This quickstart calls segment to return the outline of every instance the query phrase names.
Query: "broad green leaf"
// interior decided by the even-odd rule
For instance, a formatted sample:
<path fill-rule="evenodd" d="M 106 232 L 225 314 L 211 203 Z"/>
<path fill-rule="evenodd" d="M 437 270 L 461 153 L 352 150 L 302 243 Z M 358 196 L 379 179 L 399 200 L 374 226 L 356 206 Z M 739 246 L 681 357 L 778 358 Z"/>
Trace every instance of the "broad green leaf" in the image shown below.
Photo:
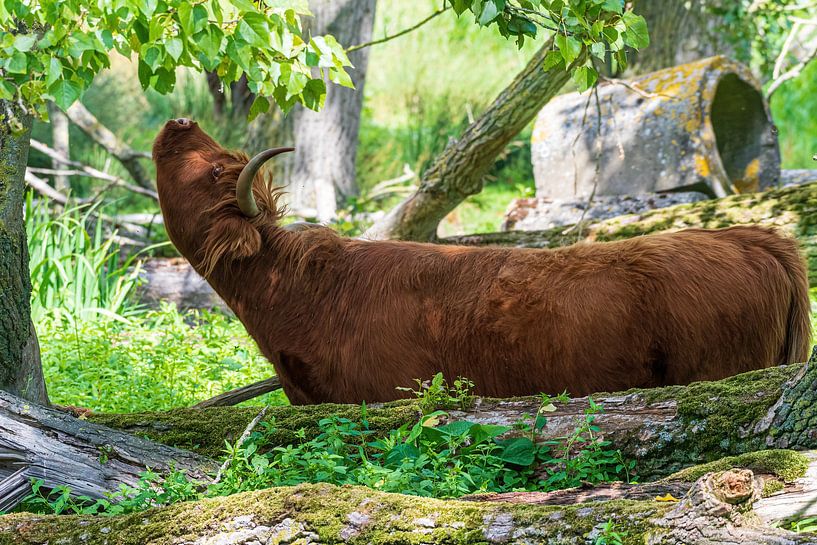
<path fill-rule="evenodd" d="M 556 67 L 560 67 L 563 71 L 565 68 L 564 59 L 561 52 L 558 50 L 550 50 L 546 55 L 543 65 L 543 70 L 547 71 L 552 69 Z"/>
<path fill-rule="evenodd" d="M 256 118 L 260 114 L 268 112 L 270 108 L 269 100 L 265 97 L 261 96 L 257 96 L 250 107 L 248 120 L 251 121 Z"/>
<path fill-rule="evenodd" d="M 24 52 L 30 51 L 36 42 L 37 40 L 36 36 L 29 34 L 19 34 L 14 37 L 13 46 L 17 51 Z"/>
<path fill-rule="evenodd" d="M 598 78 L 598 75 L 595 69 L 591 66 L 586 65 L 577 68 L 574 72 L 572 78 L 577 87 L 580 92 L 587 90 L 595 84 Z"/>
<path fill-rule="evenodd" d="M 623 12 L 624 6 L 624 0 L 605 0 L 601 7 L 606 11 L 620 14 Z"/>
<path fill-rule="evenodd" d="M 62 65 L 60 61 L 55 57 L 51 57 L 49 60 L 49 65 L 47 71 L 47 75 L 45 83 L 48 88 L 56 81 L 61 78 L 63 74 Z"/>
<path fill-rule="evenodd" d="M 255 4 L 249 0 L 230 0 L 230 3 L 241 11 L 246 13 L 249 12 L 258 12 L 257 8 Z"/>
<path fill-rule="evenodd" d="M 483 26 L 487 25 L 494 20 L 497 16 L 499 12 L 495 3 L 491 0 L 488 0 L 484 3 L 483 8 L 478 20 L 478 23 Z"/>
<path fill-rule="evenodd" d="M 636 49 L 641 49 L 647 47 L 650 42 L 646 21 L 643 17 L 632 12 L 624 12 L 623 19 L 627 27 L 623 34 L 624 43 L 629 46 Z"/>
<path fill-rule="evenodd" d="M 532 464 L 535 459 L 536 447 L 534 443 L 528 438 L 524 437 L 517 437 L 500 442 L 503 449 L 499 456 L 499 458 L 507 463 L 523 466 L 528 466 Z"/>
<path fill-rule="evenodd" d="M 178 61 L 182 54 L 184 50 L 184 46 L 182 40 L 177 37 L 174 37 L 166 41 L 165 46 L 167 53 L 176 61 Z"/>
<path fill-rule="evenodd" d="M 563 34 L 557 34 L 554 38 L 554 42 L 559 49 L 565 62 L 566 66 L 568 66 L 575 60 L 576 60 L 581 53 L 582 49 L 582 43 L 572 36 L 567 36 Z"/>
<path fill-rule="evenodd" d="M 7 72 L 14 74 L 26 74 L 28 63 L 26 54 L 20 51 L 16 51 L 7 59 L 5 68 Z"/>
<path fill-rule="evenodd" d="M 55 82 L 49 89 L 49 93 L 53 98 L 54 102 L 64 111 L 68 109 L 79 97 L 81 94 L 81 88 L 75 83 L 69 80 L 62 79 Z"/>

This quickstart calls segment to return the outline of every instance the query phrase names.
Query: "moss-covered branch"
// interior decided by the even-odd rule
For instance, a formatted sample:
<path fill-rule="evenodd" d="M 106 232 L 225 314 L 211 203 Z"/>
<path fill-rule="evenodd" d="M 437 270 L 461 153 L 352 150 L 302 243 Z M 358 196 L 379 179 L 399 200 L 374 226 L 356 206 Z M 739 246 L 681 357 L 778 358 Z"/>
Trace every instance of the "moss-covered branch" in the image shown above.
<path fill-rule="evenodd" d="M 707 228 L 719 228 L 742 224 L 761 225 L 779 228 L 797 237 L 801 242 L 809 263 L 812 285 L 817 285 L 817 184 L 813 183 L 759 193 L 734 195 L 725 198 L 675 206 L 646 212 L 636 215 L 628 215 L 597 222 L 580 229 L 561 227 L 540 231 L 493 233 L 481 235 L 468 235 L 443 239 L 444 243 L 475 245 L 496 245 L 530 247 L 553 247 L 564 246 L 582 240 L 596 240 L 603 241 L 623 239 L 640 235 L 694 227 Z"/>
<path fill-rule="evenodd" d="M 610 539 L 615 532 L 627 544 L 692 544 L 724 542 L 801 544 L 814 542 L 812 537 L 770 528 L 743 514 L 758 495 L 757 481 L 749 470 L 742 470 L 708 475 L 699 481 L 681 503 L 621 500 L 569 506 L 552 506 L 435 500 L 375 492 L 367 488 L 309 485 L 272 489 L 182 504 L 114 518 L 16 514 L 0 518 L 0 545 L 52 543 L 94 545 L 103 543 L 132 544 L 211 543 L 228 544 L 271 543 L 449 544 L 494 543 L 592 543 L 602 536 Z"/>
<path fill-rule="evenodd" d="M 638 474 L 642 480 L 657 478 L 699 463 L 768 448 L 817 449 L 817 436 L 809 431 L 817 420 L 817 360 L 809 364 L 775 367 L 743 374 L 721 381 L 593 396 L 606 411 L 596 421 L 605 437 L 628 458 L 637 460 Z M 122 415 L 91 415 L 92 421 L 214 457 L 222 450 L 225 439 L 234 441 L 257 413 L 254 409 L 225 408 Z M 351 419 L 360 419 L 361 407 L 353 405 L 319 405 L 299 407 L 271 407 L 266 418 L 275 421 L 277 430 L 272 446 L 296 442 L 298 429 L 305 429 L 308 436 L 315 436 L 318 420 L 332 414 Z M 496 424 L 511 425 L 527 415 L 537 414 L 540 398 L 528 397 L 504 400 L 478 398 L 470 411 L 449 411 L 449 418 Z M 371 429 L 383 434 L 402 425 L 415 423 L 421 414 L 417 402 L 401 401 L 367 409 L 367 416 Z M 548 414 L 548 423 L 539 436 L 544 440 L 570 435 L 583 415 L 588 400 L 580 398 L 559 406 L 557 411 Z"/>

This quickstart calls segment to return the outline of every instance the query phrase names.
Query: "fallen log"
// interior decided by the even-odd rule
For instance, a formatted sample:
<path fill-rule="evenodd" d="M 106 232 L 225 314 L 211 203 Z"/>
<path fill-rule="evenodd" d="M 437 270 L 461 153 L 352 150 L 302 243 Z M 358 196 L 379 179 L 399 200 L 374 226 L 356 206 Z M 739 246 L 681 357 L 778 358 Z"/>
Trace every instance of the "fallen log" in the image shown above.
<path fill-rule="evenodd" d="M 542 231 L 516 231 L 458 236 L 441 239 L 440 243 L 471 245 L 491 245 L 541 248 L 565 246 L 583 240 L 609 241 L 623 239 L 646 234 L 671 231 L 687 228 L 721 228 L 733 225 L 759 225 L 779 228 L 799 239 L 808 260 L 812 287 L 817 285 L 817 190 L 817 182 L 762 192 L 734 195 L 720 199 L 708 200 L 696 203 L 678 205 L 576 226 L 562 226 Z"/>
<path fill-rule="evenodd" d="M 813 424 L 817 419 L 817 360 L 813 355 L 809 364 L 775 367 L 743 374 L 720 381 L 592 396 L 605 409 L 595 420 L 601 436 L 621 450 L 625 458 L 636 460 L 641 481 L 656 479 L 700 463 L 768 448 L 817 449 L 817 429 Z M 186 409 L 168 412 L 118 415 L 93 414 L 89 418 L 93 421 L 171 445 L 189 449 L 214 457 L 223 449 L 224 440 L 234 441 L 257 413 L 254 408 L 217 407 L 199 410 Z M 308 438 L 318 433 L 317 421 L 332 414 L 355 420 L 361 418 L 359 405 L 327 405 L 270 408 L 265 419 L 275 422 L 276 432 L 271 438 L 271 446 L 286 445 L 297 441 L 302 428 Z M 538 413 L 542 401 L 537 396 L 509 399 L 477 398 L 468 410 L 449 410 L 447 420 L 462 420 L 511 426 Z M 368 405 L 367 413 L 370 429 L 384 435 L 402 425 L 416 423 L 421 414 L 418 402 L 399 401 L 381 405 Z M 547 424 L 537 437 L 543 441 L 568 436 L 584 417 L 588 404 L 587 398 L 575 398 L 547 415 Z"/>
<path fill-rule="evenodd" d="M 133 486 L 139 481 L 139 474 L 149 467 L 162 472 L 174 467 L 197 479 L 207 479 L 207 473 L 214 472 L 218 464 L 201 455 L 156 443 L 74 417 L 64 412 L 34 404 L 0 390 L 0 511 L 11 508 L 31 491 L 28 484 L 32 478 L 43 480 L 45 489 L 68 485 L 74 494 L 100 498 L 107 492 L 116 491 L 121 484 Z"/>
<path fill-rule="evenodd" d="M 790 532 L 765 525 L 752 514 L 751 506 L 760 494 L 762 484 L 750 470 L 732 470 L 703 476 L 680 502 L 618 500 L 568 506 L 522 505 L 500 502 L 447 501 L 376 492 L 363 487 L 339 487 L 323 484 L 276 488 L 181 504 L 113 518 L 80 516 L 41 516 L 22 513 L 0 517 L 0 544 L 13 545 L 51 543 L 94 545 L 98 543 L 137 544 L 195 543 L 200 544 L 299 543 L 376 543 L 380 544 L 427 543 L 552 543 L 571 544 L 620 542 L 677 545 L 725 543 L 792 545 L 817 543 L 817 536 Z"/>

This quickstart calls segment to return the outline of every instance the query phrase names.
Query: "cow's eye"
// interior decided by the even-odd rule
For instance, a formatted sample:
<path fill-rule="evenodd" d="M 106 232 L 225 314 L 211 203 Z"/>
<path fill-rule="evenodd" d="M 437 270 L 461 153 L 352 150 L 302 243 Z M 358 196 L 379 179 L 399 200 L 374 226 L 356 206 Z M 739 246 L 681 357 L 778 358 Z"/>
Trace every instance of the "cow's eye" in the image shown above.
<path fill-rule="evenodd" d="M 215 165 L 212 170 L 212 175 L 213 181 L 216 181 L 223 171 L 225 169 L 220 165 Z"/>

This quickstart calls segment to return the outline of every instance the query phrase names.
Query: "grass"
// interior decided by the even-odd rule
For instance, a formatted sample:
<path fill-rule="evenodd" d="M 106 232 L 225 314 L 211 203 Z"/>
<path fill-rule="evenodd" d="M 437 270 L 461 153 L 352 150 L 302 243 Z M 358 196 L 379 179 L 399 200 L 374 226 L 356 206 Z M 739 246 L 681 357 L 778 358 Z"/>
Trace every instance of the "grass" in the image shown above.
<path fill-rule="evenodd" d="M 41 319 L 36 325 L 40 341 L 44 372 L 51 400 L 55 403 L 84 407 L 103 412 L 133 412 L 170 409 L 187 406 L 224 392 L 274 375 L 274 368 L 261 354 L 238 320 L 219 313 L 195 312 L 180 313 L 174 306 L 167 305 L 157 310 L 144 311 L 128 318 L 126 322 L 88 319 L 71 322 L 52 318 Z M 281 390 L 253 400 L 251 404 L 281 404 L 287 401 Z"/>

